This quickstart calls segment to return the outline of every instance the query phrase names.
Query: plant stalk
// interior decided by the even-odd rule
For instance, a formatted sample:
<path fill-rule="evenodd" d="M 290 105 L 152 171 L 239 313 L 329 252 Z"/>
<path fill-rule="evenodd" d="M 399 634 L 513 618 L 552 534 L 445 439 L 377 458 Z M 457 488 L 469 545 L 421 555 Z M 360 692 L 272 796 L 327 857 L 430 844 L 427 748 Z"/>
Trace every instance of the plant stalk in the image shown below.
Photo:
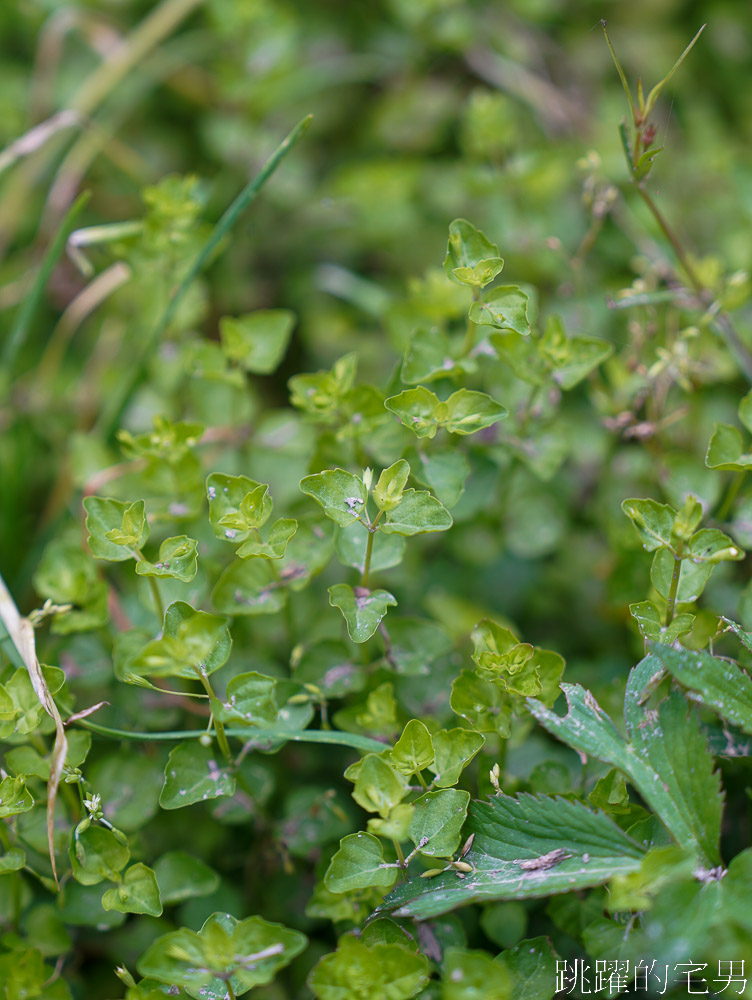
<path fill-rule="evenodd" d="M 681 559 L 680 548 L 674 556 L 674 563 L 668 598 L 668 603 L 666 613 L 665 627 L 669 626 L 673 620 L 676 606 L 682 559 Z"/>
<path fill-rule="evenodd" d="M 372 752 L 381 753 L 385 748 L 385 744 L 369 737 L 333 730 L 303 730 L 295 732 L 279 728 L 258 728 L 249 726 L 244 728 L 228 728 L 224 730 L 226 736 L 246 741 L 253 739 L 264 741 L 284 740 L 291 742 L 315 743 L 345 746 L 367 753 Z M 161 732 L 127 731 L 104 726 L 85 718 L 75 720 L 75 725 L 83 727 L 102 736 L 116 739 L 140 742 L 161 741 L 178 741 L 198 738 L 206 733 L 213 736 L 217 731 L 204 729 Z"/>

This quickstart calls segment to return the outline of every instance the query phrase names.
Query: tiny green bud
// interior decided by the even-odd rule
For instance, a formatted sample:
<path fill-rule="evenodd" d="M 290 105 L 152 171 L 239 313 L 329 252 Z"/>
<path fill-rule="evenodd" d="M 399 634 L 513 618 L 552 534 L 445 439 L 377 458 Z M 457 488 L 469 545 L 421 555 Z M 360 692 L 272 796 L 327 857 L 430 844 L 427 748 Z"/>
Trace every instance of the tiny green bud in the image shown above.
<path fill-rule="evenodd" d="M 495 763 L 489 773 L 490 781 L 497 794 L 501 794 L 500 781 L 500 777 L 501 771 L 498 763 Z"/>
<path fill-rule="evenodd" d="M 199 738 L 199 742 L 201 746 L 205 748 L 209 748 L 212 744 L 212 736 L 208 733 L 203 733 Z"/>
<path fill-rule="evenodd" d="M 373 470 L 369 467 L 364 470 L 362 477 L 362 480 L 365 486 L 366 491 L 370 491 L 372 485 L 373 479 Z"/>
<path fill-rule="evenodd" d="M 399 504 L 410 473 L 410 466 L 406 460 L 399 460 L 383 471 L 374 490 L 374 498 L 380 510 L 389 511 L 393 509 Z"/>

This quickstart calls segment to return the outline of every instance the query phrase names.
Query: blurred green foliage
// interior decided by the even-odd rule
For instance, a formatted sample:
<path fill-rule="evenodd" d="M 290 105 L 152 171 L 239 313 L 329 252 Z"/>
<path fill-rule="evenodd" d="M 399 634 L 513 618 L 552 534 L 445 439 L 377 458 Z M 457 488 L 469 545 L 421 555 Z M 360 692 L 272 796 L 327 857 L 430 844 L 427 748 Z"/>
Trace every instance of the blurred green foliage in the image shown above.
<path fill-rule="evenodd" d="M 96 715 L 122 730 L 177 731 L 207 724 L 198 682 L 183 697 L 159 695 L 160 680 L 227 668 L 212 699 L 216 739 L 251 720 L 278 735 L 219 771 L 207 746 L 95 742 L 71 747 L 57 807 L 56 848 L 64 892 L 53 895 L 43 806 L 54 731 L 18 662 L 4 665 L 0 709 L 10 821 L 0 887 L 3 957 L 24 969 L 26 997 L 120 997 L 113 967 L 138 968 L 147 985 L 120 974 L 132 1000 L 161 995 L 176 972 L 167 934 L 209 959 L 205 980 L 174 979 L 188 989 L 250 988 L 269 1000 L 312 996 L 344 986 L 365 997 L 402 975 L 405 996 L 467 997 L 452 978 L 551 997 L 556 956 L 616 959 L 622 914 L 650 912 L 634 948 L 696 901 L 686 854 L 630 854 L 616 833 L 612 914 L 603 888 L 551 897 L 476 904 L 430 920 L 415 952 L 401 923 L 381 917 L 357 939 L 337 936 L 364 921 L 394 882 L 392 839 L 450 866 L 462 842 L 453 811 L 495 790 L 488 771 L 499 761 L 503 792 L 578 795 L 656 850 L 668 848 L 672 802 L 655 801 L 603 746 L 588 765 L 545 734 L 563 668 L 614 720 L 621 715 L 628 673 L 651 640 L 750 658 L 719 633 L 721 614 L 752 629 L 752 598 L 741 550 L 752 546 L 748 466 L 752 187 L 752 92 L 748 85 L 752 16 L 745 3 L 387 0 L 370 4 L 237 0 L 71 3 L 11 0 L 0 8 L 0 353 L 0 571 L 23 614 L 52 601 L 36 636 L 49 687 L 67 711 L 109 701 Z M 689 824 L 706 868 L 734 858 L 728 882 L 703 884 L 726 915 L 743 910 L 749 825 L 746 715 L 701 714 L 726 790 L 726 820 L 713 813 L 702 836 Z M 708 27 L 657 103 L 645 148 L 663 147 L 642 184 L 672 227 L 667 235 L 630 177 L 618 131 L 628 107 L 600 26 L 602 16 L 629 81 L 654 86 L 705 21 Z M 294 125 L 312 112 L 311 126 L 164 321 L 166 308 L 226 209 Z M 748 926 L 708 918 L 682 953 L 677 922 L 659 939 L 666 961 L 744 956 Z M 278 730 L 301 731 L 313 720 L 353 737 L 348 748 L 287 743 Z M 236 934 L 248 953 L 279 947 L 257 977 L 228 960 Z M 696 737 L 699 797 L 721 802 L 701 734 Z M 670 659 L 660 667 L 715 712 L 732 694 L 694 688 Z M 378 532 L 357 535 L 348 515 L 367 503 L 385 516 Z M 425 769 L 434 790 L 406 802 L 408 779 Z M 358 740 L 395 744 L 390 756 L 374 751 L 353 766 Z M 671 695 L 661 708 L 667 731 L 686 722 Z M 537 940 L 538 980 L 514 946 Z M 441 876 L 464 903 L 461 867 Z M 317 474 L 338 467 L 351 478 L 334 485 Z M 153 630 L 160 603 L 168 607 L 163 636 Z M 357 591 L 376 580 L 372 607 Z"/>

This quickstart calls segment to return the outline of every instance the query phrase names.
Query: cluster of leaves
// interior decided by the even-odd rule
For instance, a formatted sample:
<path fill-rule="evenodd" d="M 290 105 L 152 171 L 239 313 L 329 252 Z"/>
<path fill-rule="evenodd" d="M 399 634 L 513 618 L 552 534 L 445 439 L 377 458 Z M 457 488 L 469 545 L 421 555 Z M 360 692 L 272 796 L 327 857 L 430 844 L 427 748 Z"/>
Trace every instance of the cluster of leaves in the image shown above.
<path fill-rule="evenodd" d="M 677 257 L 675 271 L 650 245 L 630 264 L 619 191 L 587 161 L 581 241 L 562 273 L 527 256 L 497 210 L 450 223 L 442 270 L 440 237 L 429 226 L 430 267 L 404 282 L 409 249 L 394 248 L 397 282 L 367 257 L 404 239 L 416 185 L 374 163 L 343 171 L 334 187 L 358 207 L 358 253 L 333 240 L 348 265 L 316 265 L 315 289 L 275 276 L 265 294 L 236 292 L 243 255 L 215 264 L 243 210 L 295 145 L 284 169 L 295 169 L 304 120 L 212 227 L 210 187 L 190 175 L 146 185 L 139 217 L 77 228 L 82 203 L 72 205 L 12 321 L 5 344 L 0 417 L 19 407 L 2 448 L 18 474 L 5 493 L 12 513 L 29 455 L 46 468 L 32 479 L 50 499 L 36 523 L 8 517 L 8 553 L 30 552 L 2 567 L 20 607 L 0 580 L 0 738 L 4 742 L 0 793 L 0 997 L 227 1000 L 237 996 L 470 1000 L 478 995 L 552 1000 L 558 959 L 642 963 L 750 961 L 752 857 L 746 834 L 747 772 L 752 749 L 752 601 L 742 562 L 751 542 L 746 448 L 728 401 L 751 430 L 752 395 L 736 389 L 752 358 L 731 316 L 752 294 L 749 277 L 687 252 L 646 189 L 655 158 L 655 104 L 687 52 L 649 95 L 628 96 L 632 127 L 621 130 L 630 186 Z M 523 172 L 528 209 L 552 180 L 506 158 L 493 137 L 508 111 L 491 91 L 469 95 L 462 129 L 472 188 L 493 192 L 483 171 Z M 463 5 L 391 3 L 405 40 L 461 51 L 492 75 L 506 65 L 470 43 Z M 34 348 L 41 298 L 65 243 L 85 278 L 37 359 Z M 45 168 L 55 122 L 10 149 L 0 164 L 22 196 L 35 170 Z M 166 0 L 112 71 L 117 76 L 195 3 Z M 265 216 L 257 270 L 295 271 L 291 246 Z M 257 29 L 260 14 L 215 0 L 209 13 L 218 37 Z M 110 82 L 97 84 L 69 101 L 76 114 L 91 114 Z M 606 285 L 589 252 L 596 240 L 618 257 Z M 286 51 L 284 18 L 260 4 L 277 53 Z M 202 87 L 183 69 L 170 78 L 182 98 Z M 90 355 L 68 342 L 90 313 Z M 75 144 L 57 179 L 62 185 L 86 151 Z M 114 161 L 132 170 L 127 146 L 113 148 Z M 211 132 L 232 160 L 224 124 Z M 616 309 L 592 307 L 606 286 Z M 381 110 L 399 133 L 401 110 Z M 506 262 L 488 233 L 504 234 Z M 310 65 L 295 86 L 312 90 Z"/>

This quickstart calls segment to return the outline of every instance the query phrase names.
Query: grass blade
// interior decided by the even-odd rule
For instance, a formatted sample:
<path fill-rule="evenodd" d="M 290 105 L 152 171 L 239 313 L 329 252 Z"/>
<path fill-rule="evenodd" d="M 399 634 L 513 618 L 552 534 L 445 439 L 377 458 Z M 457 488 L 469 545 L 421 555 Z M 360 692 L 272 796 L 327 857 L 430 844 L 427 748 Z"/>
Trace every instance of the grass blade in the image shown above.
<path fill-rule="evenodd" d="M 313 116 L 309 115 L 295 126 L 270 157 L 256 176 L 247 184 L 221 216 L 205 244 L 174 293 L 164 311 L 140 351 L 140 356 L 129 377 L 125 378 L 120 394 L 114 396 L 110 405 L 104 407 L 100 421 L 100 427 L 109 438 L 114 432 L 133 392 L 144 375 L 148 360 L 174 315 L 179 304 L 191 284 L 201 272 L 219 244 L 231 230 L 247 207 L 253 202 L 266 182 L 275 171 L 283 159 L 298 141 L 310 124 Z"/>
<path fill-rule="evenodd" d="M 89 198 L 89 192 L 83 192 L 76 200 L 66 214 L 43 258 L 32 287 L 20 307 L 2 352 L 2 363 L 10 375 L 14 362 L 28 335 L 32 318 L 54 267 L 63 251 L 70 234 L 74 229 L 79 216 Z"/>

